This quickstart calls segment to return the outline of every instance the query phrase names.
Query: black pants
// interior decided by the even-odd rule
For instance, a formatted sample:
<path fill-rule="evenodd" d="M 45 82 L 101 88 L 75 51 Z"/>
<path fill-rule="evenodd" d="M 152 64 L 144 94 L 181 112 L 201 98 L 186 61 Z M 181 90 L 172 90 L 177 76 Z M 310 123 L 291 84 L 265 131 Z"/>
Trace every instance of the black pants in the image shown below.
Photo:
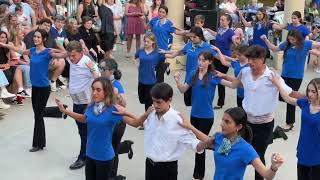
<path fill-rule="evenodd" d="M 225 97 L 225 86 L 224 86 L 220 84 L 218 84 L 218 100 L 217 104 L 218 106 L 222 106 L 224 105 Z M 227 67 L 223 65 L 222 64 L 219 60 L 217 60 L 213 62 L 215 62 L 215 64 L 216 70 L 219 71 L 223 73 L 227 73 L 229 68 L 230 67 Z"/>
<path fill-rule="evenodd" d="M 293 89 L 294 91 L 298 91 L 301 85 L 302 81 L 302 79 L 298 79 L 292 78 L 282 77 L 287 85 Z M 286 119 L 286 124 L 294 124 L 295 122 L 295 106 L 293 105 L 287 104 Z M 279 98 L 282 102 L 283 100 L 280 95 Z"/>
<path fill-rule="evenodd" d="M 157 83 L 165 82 L 164 81 L 164 75 L 167 68 L 167 64 L 163 61 L 165 60 L 161 60 L 161 62 L 160 60 L 156 67 L 156 73 Z"/>
<path fill-rule="evenodd" d="M 178 165 L 177 161 L 169 162 L 156 163 L 151 160 L 152 159 L 147 158 L 146 161 L 146 167 L 145 176 L 145 180 L 177 180 L 178 170 Z"/>
<path fill-rule="evenodd" d="M 253 134 L 252 145 L 258 154 L 263 164 L 265 164 L 265 153 L 269 144 L 270 144 L 270 141 L 272 141 L 272 137 L 274 125 L 274 121 L 271 122 L 263 124 L 253 124 L 249 123 L 250 128 L 251 127 Z M 255 180 L 262 180 L 264 179 L 256 170 L 255 173 Z"/>
<path fill-rule="evenodd" d="M 50 86 L 44 87 L 38 87 L 32 86 L 32 96 L 31 98 L 32 102 L 32 106 L 34 113 L 35 122 L 34 126 L 33 141 L 32 146 L 42 148 L 46 146 L 45 128 L 44 121 L 43 117 L 45 108 L 51 91 Z"/>
<path fill-rule="evenodd" d="M 125 131 L 126 125 L 124 122 L 120 121 L 120 122 L 116 124 L 113 130 L 112 143 L 115 154 L 114 161 L 113 160 L 113 165 L 111 173 L 111 177 L 113 178 L 117 176 L 118 165 L 119 161 L 119 156 L 118 158 L 119 153 L 118 150 L 121 143 L 120 143 L 122 138 Z"/>
<path fill-rule="evenodd" d="M 191 124 L 196 128 L 205 134 L 208 135 L 210 131 L 214 121 L 213 122 L 213 118 L 202 118 L 192 117 L 191 115 Z M 204 177 L 205 171 L 205 156 L 206 158 L 205 150 L 204 152 L 200 154 L 196 153 L 195 156 L 195 164 L 193 176 L 196 179 L 200 179 Z"/>
<path fill-rule="evenodd" d="M 237 107 L 241 107 L 242 109 L 242 102 L 244 98 L 242 97 L 237 96 Z"/>
<path fill-rule="evenodd" d="M 87 135 L 87 125 L 86 123 L 82 123 L 78 121 L 75 120 L 76 123 L 78 128 L 78 132 L 80 137 L 81 142 L 80 151 L 78 157 L 78 159 L 84 160 L 86 155 L 86 151 Z M 84 114 L 87 107 L 87 104 L 73 104 L 73 112 L 79 113 L 80 114 Z"/>
<path fill-rule="evenodd" d="M 111 169 L 113 165 L 113 160 L 105 161 L 94 160 L 87 156 L 85 162 L 86 160 L 85 172 L 86 180 L 109 180 L 110 178 Z"/>
<path fill-rule="evenodd" d="M 152 99 L 150 92 L 152 88 L 154 85 L 155 84 L 149 85 L 143 84 L 139 82 L 138 86 L 138 90 L 139 100 L 141 104 L 145 104 L 145 111 L 153 104 Z"/>
<path fill-rule="evenodd" d="M 312 166 L 306 166 L 298 164 L 297 165 L 297 170 L 298 176 L 298 180 L 319 180 L 320 178 L 320 165 Z"/>

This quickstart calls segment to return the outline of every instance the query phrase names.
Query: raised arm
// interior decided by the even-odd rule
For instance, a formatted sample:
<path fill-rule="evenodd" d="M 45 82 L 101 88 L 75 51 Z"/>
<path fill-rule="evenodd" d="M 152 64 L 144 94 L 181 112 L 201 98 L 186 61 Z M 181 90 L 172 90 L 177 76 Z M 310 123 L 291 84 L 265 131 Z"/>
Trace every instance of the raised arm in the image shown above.
<path fill-rule="evenodd" d="M 283 82 L 283 80 L 278 74 L 274 73 L 273 75 L 272 73 L 272 79 L 271 79 L 273 83 L 278 89 L 282 98 L 288 103 L 292 105 L 298 106 L 297 105 L 297 99 L 290 96 L 291 93 L 287 93 L 283 87 L 284 80 Z"/>
<path fill-rule="evenodd" d="M 262 176 L 267 180 L 271 180 L 274 178 L 277 171 L 279 167 L 283 164 L 284 160 L 284 158 L 278 153 L 273 153 L 271 157 L 271 164 L 270 168 L 267 168 L 262 162 L 260 158 L 257 158 L 251 162 L 252 165 L 258 173 Z"/>
<path fill-rule="evenodd" d="M 126 109 L 123 107 L 119 105 L 115 105 L 115 108 L 118 110 L 112 113 L 123 115 L 124 115 L 123 120 L 124 123 L 131 125 L 129 126 L 137 127 L 142 126 L 145 121 L 150 113 L 154 110 L 153 106 L 150 106 L 146 112 L 142 115 L 139 117 L 138 117 L 131 113 Z"/>
<path fill-rule="evenodd" d="M 3 47 L 8 49 L 19 53 L 19 54 L 26 55 L 30 55 L 30 51 L 28 50 L 23 50 L 16 47 L 12 44 L 11 45 L 9 44 L 1 43 L 0 41 L 0 47 Z"/>
<path fill-rule="evenodd" d="M 287 28 L 288 24 L 287 23 L 285 24 L 274 23 L 272 26 L 272 29 L 278 30 L 282 30 Z"/>
<path fill-rule="evenodd" d="M 215 46 L 212 45 L 212 49 L 216 51 L 217 53 L 215 57 L 220 60 L 220 61 L 224 66 L 231 67 L 231 62 L 226 60 L 225 56 L 221 53 L 220 49 Z"/>
<path fill-rule="evenodd" d="M 312 41 L 312 49 L 316 49 L 320 48 L 320 43 L 316 41 Z"/>
<path fill-rule="evenodd" d="M 252 27 L 252 23 L 251 22 L 247 22 L 245 18 L 246 17 L 244 17 L 242 12 L 239 12 L 240 17 L 242 22 L 243 22 L 244 26 L 248 27 Z"/>
<path fill-rule="evenodd" d="M 265 42 L 269 49 L 270 49 L 274 52 L 280 51 L 280 48 L 276 46 L 272 43 L 270 42 L 266 35 L 262 35 L 260 38 Z"/>
<path fill-rule="evenodd" d="M 179 71 L 175 73 L 174 78 L 177 85 L 177 87 L 181 93 L 183 93 L 187 91 L 190 87 L 191 86 L 186 83 L 181 83 L 181 74 Z"/>
<path fill-rule="evenodd" d="M 164 56 L 167 58 L 175 58 L 175 57 L 183 55 L 182 51 L 180 50 L 171 50 L 167 51 L 165 50 L 160 50 L 159 52 L 166 55 Z"/>
<path fill-rule="evenodd" d="M 234 89 L 238 87 L 241 87 L 242 85 L 241 80 L 242 75 L 241 71 L 237 78 L 234 78 L 236 79 L 230 77 L 230 79 L 228 75 L 223 75 L 226 77 L 220 77 L 223 78 L 220 83 L 220 84 L 228 87 Z M 228 81 L 228 80 L 232 80 L 233 81 Z M 224 79 L 229 79 L 227 80 Z"/>

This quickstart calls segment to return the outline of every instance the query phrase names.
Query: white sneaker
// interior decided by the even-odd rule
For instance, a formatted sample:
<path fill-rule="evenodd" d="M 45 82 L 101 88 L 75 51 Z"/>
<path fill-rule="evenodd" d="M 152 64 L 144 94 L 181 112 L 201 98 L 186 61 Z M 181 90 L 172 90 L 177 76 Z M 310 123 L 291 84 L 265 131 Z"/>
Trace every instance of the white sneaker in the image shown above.
<path fill-rule="evenodd" d="M 1 88 L 1 91 L 0 98 L 4 98 L 3 99 L 15 97 L 17 95 L 8 92 L 6 88 Z"/>
<path fill-rule="evenodd" d="M 50 82 L 51 91 L 54 92 L 58 91 L 57 90 L 56 83 L 56 81 L 52 82 Z"/>
<path fill-rule="evenodd" d="M 4 103 L 2 99 L 0 99 L 0 109 L 7 109 L 11 107 L 10 105 Z"/>
<path fill-rule="evenodd" d="M 112 51 L 116 51 L 116 45 L 115 43 Z"/>
<path fill-rule="evenodd" d="M 320 68 L 316 68 L 318 67 L 314 68 L 314 70 L 316 73 L 320 73 Z"/>

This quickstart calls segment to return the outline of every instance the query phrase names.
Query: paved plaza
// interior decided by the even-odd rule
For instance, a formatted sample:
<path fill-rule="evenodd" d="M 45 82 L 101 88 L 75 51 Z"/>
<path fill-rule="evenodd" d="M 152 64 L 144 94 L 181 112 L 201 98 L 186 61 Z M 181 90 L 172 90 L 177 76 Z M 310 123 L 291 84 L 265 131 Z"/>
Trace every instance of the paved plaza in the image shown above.
<path fill-rule="evenodd" d="M 31 148 L 33 129 L 34 124 L 33 113 L 30 99 L 25 101 L 25 106 L 13 106 L 7 110 L 0 110 L 5 116 L 0 122 L 0 180 L 85 180 L 84 169 L 76 170 L 69 170 L 69 165 L 76 160 L 80 146 L 80 140 L 74 120 L 69 117 L 66 120 L 49 118 L 45 119 L 46 135 L 47 145 L 45 150 L 31 154 L 27 149 Z M 270 166 L 270 156 L 272 152 L 279 152 L 283 154 L 286 160 L 283 166 L 279 170 L 275 179 L 280 180 L 296 180 L 296 146 L 298 138 L 300 126 L 300 111 L 297 107 L 296 116 L 297 122 L 293 130 L 287 134 L 289 138 L 287 141 L 277 140 L 268 148 L 266 155 L 268 166 Z M 143 131 L 128 126 L 122 140 L 130 139 L 134 141 L 133 150 L 134 152 L 133 159 L 129 160 L 126 154 L 120 156 L 119 173 L 127 177 L 127 180 L 144 180 L 145 157 L 144 154 Z M 125 57 L 125 46 L 117 45 L 117 51 L 114 55 L 123 74 L 121 81 L 124 87 L 126 93 L 128 108 L 131 112 L 138 114 L 144 113 L 144 105 L 139 104 L 137 92 L 137 69 L 133 62 Z M 192 180 L 192 176 L 194 163 L 194 153 L 189 149 L 179 161 L 179 180 Z M 215 119 L 211 134 L 220 129 L 220 124 L 223 111 L 230 107 L 236 106 L 236 90 L 226 89 L 226 105 L 220 110 L 215 110 Z M 184 114 L 189 115 L 190 108 L 184 106 L 182 94 L 178 92 L 173 79 L 173 73 L 165 77 L 165 81 L 174 87 L 173 107 Z M 67 96 L 68 94 L 67 90 L 61 90 L 51 94 L 48 106 L 54 105 L 54 98 L 58 97 L 68 105 L 72 105 L 71 98 Z M 212 151 L 207 151 L 206 168 L 206 173 L 205 180 L 209 180 L 213 178 L 214 167 Z M 285 103 L 280 103 L 275 116 L 275 125 L 284 125 L 286 108 Z M 308 67 L 300 92 L 305 92 L 306 84 L 313 78 L 320 75 L 312 71 L 311 67 Z M 249 166 L 244 179 L 249 180 L 254 179 L 253 167 Z"/>

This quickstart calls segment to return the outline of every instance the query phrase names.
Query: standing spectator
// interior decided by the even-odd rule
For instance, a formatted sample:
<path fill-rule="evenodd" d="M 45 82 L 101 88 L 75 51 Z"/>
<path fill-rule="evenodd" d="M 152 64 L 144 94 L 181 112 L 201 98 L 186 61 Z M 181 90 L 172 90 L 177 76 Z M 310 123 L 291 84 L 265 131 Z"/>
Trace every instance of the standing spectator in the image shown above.
<path fill-rule="evenodd" d="M 66 0 L 59 0 L 56 6 L 57 15 L 67 16 L 67 13 Z"/>
<path fill-rule="evenodd" d="M 93 0 L 81 0 L 83 1 L 79 4 L 77 14 L 77 19 L 79 23 L 82 23 L 82 18 L 85 16 L 92 17 L 90 18 L 98 17 L 98 12 L 93 2 Z"/>
<path fill-rule="evenodd" d="M 55 1 L 53 0 L 45 0 L 41 1 L 43 2 L 43 7 L 46 13 L 46 16 L 52 19 L 54 19 L 54 16 L 55 18 L 57 14 Z"/>
<path fill-rule="evenodd" d="M 21 5 L 21 6 L 23 9 L 24 14 L 29 17 L 31 17 L 28 19 L 32 21 L 27 23 L 30 24 L 32 24 L 32 27 L 33 29 L 36 28 L 37 19 L 36 18 L 35 13 L 31 7 L 28 3 L 21 2 L 21 0 L 13 0 L 13 5 L 12 3 L 9 7 L 9 11 L 13 13 L 14 12 L 15 12 L 16 5 Z"/>
<path fill-rule="evenodd" d="M 162 5 L 164 5 L 165 1 L 166 0 L 152 0 L 152 4 L 148 13 L 148 17 L 151 21 L 151 19 L 158 16 L 159 7 Z"/>
<path fill-rule="evenodd" d="M 69 43 L 71 41 L 79 41 L 81 43 L 84 53 L 87 54 L 89 52 L 87 47 L 86 46 L 86 45 L 82 38 L 80 33 L 79 32 L 79 26 L 77 20 L 73 18 L 71 18 L 67 21 L 69 21 L 67 26 L 66 28 L 66 32 Z"/>
<path fill-rule="evenodd" d="M 31 27 L 31 24 L 28 24 L 28 22 L 32 22 L 28 19 L 31 17 L 26 16 L 23 12 L 23 7 L 22 9 L 21 5 L 17 5 L 15 9 L 15 13 L 17 14 L 17 18 L 18 24 L 23 25 L 27 25 Z"/>
<path fill-rule="evenodd" d="M 140 0 L 130 0 L 127 4 L 125 8 L 125 14 L 127 17 L 126 31 L 127 35 L 127 57 L 131 57 L 130 53 L 132 44 L 133 37 L 135 34 L 136 46 L 136 51 L 140 48 L 141 42 L 141 34 L 145 33 L 144 22 L 144 9 L 143 5 Z"/>
<path fill-rule="evenodd" d="M 42 0 L 32 0 L 31 3 L 29 3 L 35 14 L 35 16 L 37 20 L 37 22 L 41 21 L 43 18 L 47 18 L 47 16 L 43 5 Z"/>

